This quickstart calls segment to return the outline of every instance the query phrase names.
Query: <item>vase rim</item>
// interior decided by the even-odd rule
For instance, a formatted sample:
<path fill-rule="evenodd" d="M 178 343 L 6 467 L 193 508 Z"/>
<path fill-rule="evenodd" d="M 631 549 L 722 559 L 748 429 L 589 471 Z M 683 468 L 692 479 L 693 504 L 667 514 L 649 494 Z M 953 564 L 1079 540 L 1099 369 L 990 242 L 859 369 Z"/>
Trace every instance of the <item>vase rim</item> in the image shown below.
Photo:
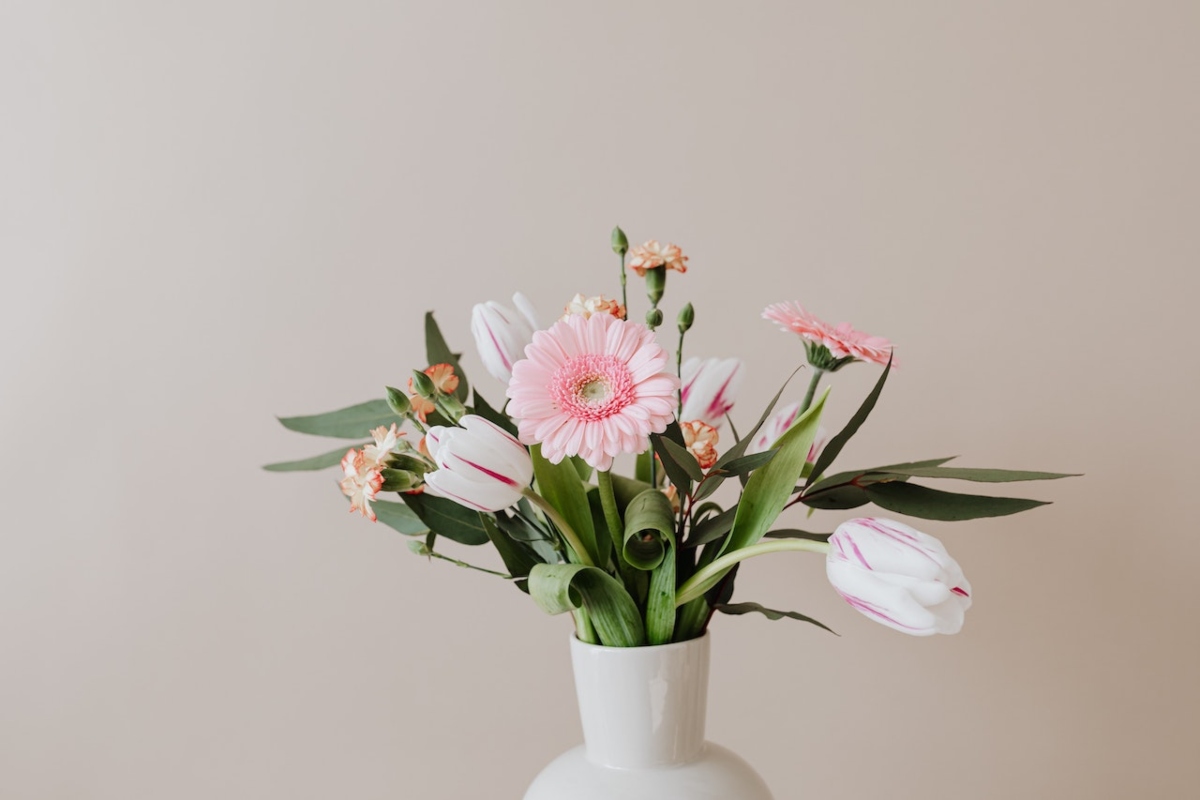
<path fill-rule="evenodd" d="M 650 645 L 630 647 L 615 647 L 583 642 L 572 631 L 570 638 L 572 645 L 599 651 L 630 652 L 642 652 L 653 651 L 662 652 L 674 649 L 683 649 L 709 639 L 710 633 L 707 629 L 698 637 L 680 642 L 672 642 L 660 645 Z"/>

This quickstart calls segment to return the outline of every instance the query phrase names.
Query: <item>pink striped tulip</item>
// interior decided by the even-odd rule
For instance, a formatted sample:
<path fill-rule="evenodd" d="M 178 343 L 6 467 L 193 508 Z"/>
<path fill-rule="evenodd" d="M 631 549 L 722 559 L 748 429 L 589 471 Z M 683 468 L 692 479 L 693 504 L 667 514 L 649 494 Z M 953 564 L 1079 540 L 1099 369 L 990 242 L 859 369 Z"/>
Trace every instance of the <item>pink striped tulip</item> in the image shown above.
<path fill-rule="evenodd" d="M 494 512 L 516 504 L 532 480 L 534 469 L 527 449 L 507 432 L 484 418 L 467 414 L 460 421 L 461 427 L 433 426 L 426 434 L 425 445 L 438 470 L 425 474 L 426 490 L 429 494 L 450 499 L 466 507 L 479 511 Z"/>
<path fill-rule="evenodd" d="M 512 297 L 516 310 L 492 301 L 475 305 L 472 311 L 471 329 L 479 353 L 486 369 L 495 378 L 506 384 L 511 380 L 513 364 L 524 358 L 524 348 L 532 342 L 533 333 L 540 328 L 533 306 L 525 296 L 518 292 Z"/>
<path fill-rule="evenodd" d="M 683 422 L 698 420 L 719 429 L 723 423 L 725 416 L 733 406 L 744 377 L 743 365 L 740 359 L 691 358 L 682 365 L 682 380 L 681 397 L 683 409 L 680 418 Z"/>
<path fill-rule="evenodd" d="M 875 621 L 910 635 L 954 634 L 962 629 L 965 612 L 971 605 L 971 588 L 960 567 L 939 540 L 896 521 L 882 519 L 860 518 L 842 523 L 829 540 L 830 548 L 827 558 L 827 576 L 834 588 L 851 606 Z"/>

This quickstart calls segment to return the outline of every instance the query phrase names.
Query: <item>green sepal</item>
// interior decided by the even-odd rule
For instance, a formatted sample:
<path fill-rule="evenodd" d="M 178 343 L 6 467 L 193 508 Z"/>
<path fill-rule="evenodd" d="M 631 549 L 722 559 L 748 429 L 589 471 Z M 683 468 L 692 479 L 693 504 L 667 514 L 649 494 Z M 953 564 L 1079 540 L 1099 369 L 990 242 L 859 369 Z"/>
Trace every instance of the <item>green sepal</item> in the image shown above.
<path fill-rule="evenodd" d="M 387 468 L 381 470 L 382 482 L 380 490 L 388 492 L 404 492 L 411 491 L 422 483 L 422 477 L 408 470 Z"/>
<path fill-rule="evenodd" d="M 637 605 L 617 580 L 601 569 L 575 564 L 539 564 L 534 566 L 529 575 L 529 591 L 536 604 L 549 614 L 560 614 L 584 607 L 601 643 L 611 647 L 635 647 L 645 644 L 645 630 Z"/>
<path fill-rule="evenodd" d="M 397 417 L 384 399 L 369 401 L 334 411 L 313 415 L 277 418 L 282 425 L 290 430 L 307 434 L 347 439 L 355 439 L 364 436 L 373 428 L 390 424 L 396 421 Z"/>

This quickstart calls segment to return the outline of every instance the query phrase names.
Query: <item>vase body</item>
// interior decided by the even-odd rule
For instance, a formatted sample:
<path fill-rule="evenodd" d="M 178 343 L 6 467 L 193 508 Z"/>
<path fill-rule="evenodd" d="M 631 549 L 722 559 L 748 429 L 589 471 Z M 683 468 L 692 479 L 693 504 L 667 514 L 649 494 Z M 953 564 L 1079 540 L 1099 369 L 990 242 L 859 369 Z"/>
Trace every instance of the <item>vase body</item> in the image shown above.
<path fill-rule="evenodd" d="M 772 800 L 772 795 L 759 775 L 734 753 L 704 740 L 710 643 L 708 634 L 690 641 L 652 647 L 614 648 L 586 644 L 571 638 L 572 660 L 585 743 L 561 755 L 541 772 L 528 789 L 524 800 Z"/>

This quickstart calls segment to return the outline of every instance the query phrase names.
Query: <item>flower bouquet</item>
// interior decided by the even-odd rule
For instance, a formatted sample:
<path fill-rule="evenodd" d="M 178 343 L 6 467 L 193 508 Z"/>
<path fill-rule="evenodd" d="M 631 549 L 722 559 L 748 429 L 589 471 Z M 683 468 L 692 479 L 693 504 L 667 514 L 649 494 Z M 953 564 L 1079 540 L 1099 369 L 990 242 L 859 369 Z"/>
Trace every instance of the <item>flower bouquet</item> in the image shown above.
<path fill-rule="evenodd" d="M 620 302 L 602 295 L 572 298 L 560 319 L 544 328 L 531 304 L 518 293 L 511 308 L 491 301 L 473 307 L 471 331 L 485 369 L 506 387 L 506 403 L 489 402 L 469 380 L 430 312 L 424 319 L 428 365 L 414 371 L 405 391 L 388 386 L 386 397 L 324 414 L 279 419 L 291 431 L 369 441 L 305 460 L 268 465 L 268 471 L 314 470 L 339 465 L 351 510 L 411 537 L 414 553 L 502 576 L 551 614 L 572 614 L 578 640 L 617 648 L 688 641 L 704 634 L 715 612 L 796 619 L 826 627 L 807 615 L 734 600 L 738 564 L 747 559 L 788 550 L 823 554 L 832 588 L 866 617 L 913 636 L 958 632 L 973 598 L 970 584 L 940 541 L 901 522 L 878 518 L 849 518 L 830 534 L 774 525 L 783 512 L 795 506 L 824 511 L 847 511 L 871 504 L 894 514 L 930 520 L 963 520 L 1012 514 L 1042 505 L 1042 501 L 959 493 L 926 487 L 914 481 L 948 479 L 989 483 L 1062 478 L 1063 474 L 947 466 L 948 457 L 837 471 L 830 468 L 873 409 L 895 364 L 892 344 L 844 325 L 828 325 L 794 302 L 771 305 L 762 315 L 800 339 L 809 375 L 803 400 L 779 406 L 784 389 L 768 400 L 756 421 L 740 435 L 731 416 L 745 369 L 738 358 L 683 358 L 685 339 L 697 316 L 690 302 L 679 311 L 670 350 L 661 343 L 662 301 L 669 273 L 686 274 L 688 257 L 675 245 L 649 241 L 632 249 L 618 227 L 611 244 L 620 261 Z M 882 367 L 878 380 L 843 430 L 827 439 L 820 424 L 830 391 L 818 392 L 823 377 L 860 362 Z M 506 573 L 480 567 L 442 551 L 442 540 L 468 546 L 495 546 Z M 628 318 L 628 272 L 644 282 L 649 306 L 642 323 Z M 625 456 L 632 473 L 621 474 L 613 468 Z"/>

